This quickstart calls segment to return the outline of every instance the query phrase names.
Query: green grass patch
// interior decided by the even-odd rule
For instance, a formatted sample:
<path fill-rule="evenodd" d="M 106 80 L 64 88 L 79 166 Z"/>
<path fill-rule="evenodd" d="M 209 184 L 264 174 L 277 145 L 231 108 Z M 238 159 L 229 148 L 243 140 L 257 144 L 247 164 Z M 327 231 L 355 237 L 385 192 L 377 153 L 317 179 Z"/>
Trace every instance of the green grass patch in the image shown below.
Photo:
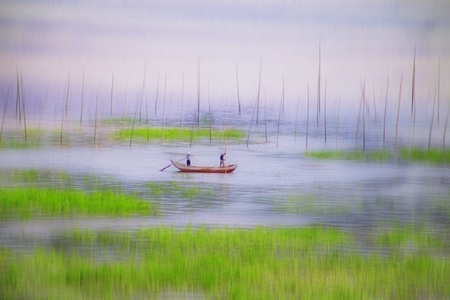
<path fill-rule="evenodd" d="M 373 161 L 385 161 L 389 160 L 390 156 L 390 152 L 387 150 L 375 150 L 371 151 L 353 150 L 348 151 L 340 150 L 332 151 L 334 150 L 325 150 L 321 151 L 309 151 L 305 152 L 305 156 L 310 158 L 321 159 L 325 159 L 336 160 L 340 159 L 345 160 L 353 160 L 360 161 L 364 160 Z"/>
<path fill-rule="evenodd" d="M 69 216 L 88 215 L 111 216 L 144 215 L 149 215 L 155 213 L 154 209 L 151 202 L 140 199 L 135 196 L 109 190 L 96 191 L 92 192 L 85 192 L 72 189 L 36 188 L 11 188 L 9 189 L 0 189 L 0 219 L 25 218 L 55 216 Z"/>
<path fill-rule="evenodd" d="M 233 129 L 228 129 L 224 130 L 196 128 L 197 129 L 167 127 L 163 129 L 159 127 L 158 128 L 154 127 L 144 128 L 140 128 L 119 130 L 115 131 L 114 136 L 115 140 L 129 139 L 131 138 L 131 134 L 133 134 L 133 139 L 144 140 L 180 140 L 188 141 L 191 139 L 195 140 L 212 138 L 213 139 L 240 139 L 246 136 L 244 131 Z"/>
<path fill-rule="evenodd" d="M 215 299 L 386 299 L 449 298 L 450 260 L 446 257 L 439 258 L 425 254 L 401 256 L 387 253 L 380 255 L 361 254 L 341 249 L 355 242 L 350 234 L 341 230 L 322 227 L 290 228 L 221 229 L 189 228 L 178 230 L 162 227 L 129 232 L 108 232 L 76 231 L 63 237 L 77 249 L 98 245 L 91 253 L 73 251 L 63 252 L 56 250 L 38 250 L 26 255 L 7 249 L 0 250 L 0 299 L 32 298 L 63 299 L 164 298 L 189 297 Z"/>
<path fill-rule="evenodd" d="M 429 149 L 423 149 L 415 147 L 410 148 L 401 148 L 401 157 L 402 159 L 410 161 L 425 162 L 437 164 L 450 164 L 450 150 L 433 148 Z"/>

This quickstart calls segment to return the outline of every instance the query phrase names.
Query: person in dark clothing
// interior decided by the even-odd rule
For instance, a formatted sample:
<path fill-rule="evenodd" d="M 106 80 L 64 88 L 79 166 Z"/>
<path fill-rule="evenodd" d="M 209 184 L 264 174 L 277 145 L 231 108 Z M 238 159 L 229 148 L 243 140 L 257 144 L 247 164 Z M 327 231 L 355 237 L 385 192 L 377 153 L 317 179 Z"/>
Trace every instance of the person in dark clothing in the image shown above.
<path fill-rule="evenodd" d="M 222 154 L 221 152 L 220 159 L 220 167 L 224 167 L 225 165 L 225 158 L 226 152 L 225 150 Z"/>
<path fill-rule="evenodd" d="M 190 166 L 191 163 L 190 158 L 191 156 L 189 152 L 186 157 L 186 166 Z"/>

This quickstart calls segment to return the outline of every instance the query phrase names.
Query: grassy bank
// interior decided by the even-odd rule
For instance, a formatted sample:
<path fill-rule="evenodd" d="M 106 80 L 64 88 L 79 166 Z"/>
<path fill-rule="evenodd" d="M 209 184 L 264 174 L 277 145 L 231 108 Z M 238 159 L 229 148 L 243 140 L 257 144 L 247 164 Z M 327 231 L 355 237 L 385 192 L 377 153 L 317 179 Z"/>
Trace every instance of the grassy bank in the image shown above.
<path fill-rule="evenodd" d="M 9 188 L 5 189 L 0 189 L 0 219 L 26 218 L 39 217 L 71 216 L 86 215 L 111 216 L 142 215 L 149 215 L 156 212 L 151 202 L 140 199 L 135 196 L 121 193 L 110 190 L 106 190 L 91 192 L 87 192 L 71 189 L 39 188 Z"/>
<path fill-rule="evenodd" d="M 377 161 L 384 161 L 389 160 L 390 156 L 390 152 L 387 150 L 375 150 L 371 151 L 353 150 L 348 151 L 342 150 L 324 150 L 322 151 L 308 151 L 304 154 L 306 157 L 320 159 L 331 159 L 335 160 L 339 159 L 346 160 L 355 160 L 362 161 L 360 160 Z"/>
<path fill-rule="evenodd" d="M 195 230 L 188 228 L 179 231 L 165 227 L 161 227 L 131 232 L 102 232 L 76 231 L 65 236 L 65 245 L 70 244 L 76 249 L 93 249 L 82 255 L 76 251 L 36 250 L 30 254 L 19 254 L 7 249 L 0 250 L 0 298 L 22 298 L 73 299 L 96 298 L 108 299 L 119 298 L 137 298 L 180 297 L 224 299 L 364 299 L 391 299 L 450 298 L 450 287 L 447 282 L 450 275 L 450 261 L 447 256 L 433 256 L 427 251 L 375 254 L 348 251 L 347 245 L 353 245 L 355 239 L 349 233 L 335 229 L 318 227 L 283 229 L 258 228 L 254 229 L 219 229 L 209 230 L 202 228 Z M 380 243 L 395 244 L 390 239 L 406 239 L 402 231 L 384 234 L 379 238 Z"/>
<path fill-rule="evenodd" d="M 117 140 L 121 140 L 123 139 L 127 140 L 131 138 L 139 140 L 162 140 L 174 141 L 181 140 L 188 141 L 191 139 L 195 140 L 202 139 L 239 139 L 245 137 L 245 131 L 234 129 L 228 129 L 224 130 L 195 128 L 196 129 L 182 128 L 184 129 L 171 127 L 162 129 L 161 127 L 152 127 L 148 128 L 141 128 L 116 130 L 113 137 Z"/>
<path fill-rule="evenodd" d="M 405 160 L 411 161 L 426 162 L 436 164 L 450 164 L 450 149 L 439 149 L 435 148 L 427 149 L 423 149 L 414 147 L 412 148 L 403 148 L 401 151 L 401 158 Z"/>

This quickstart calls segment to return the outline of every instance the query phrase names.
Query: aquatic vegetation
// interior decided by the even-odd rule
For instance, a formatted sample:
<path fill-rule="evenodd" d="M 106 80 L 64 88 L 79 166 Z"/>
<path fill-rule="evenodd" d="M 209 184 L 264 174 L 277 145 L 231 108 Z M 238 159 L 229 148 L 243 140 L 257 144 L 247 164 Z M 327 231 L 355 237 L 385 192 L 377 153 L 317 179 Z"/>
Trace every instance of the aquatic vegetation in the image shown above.
<path fill-rule="evenodd" d="M 88 246 L 97 245 L 96 250 L 82 254 L 75 251 L 63 252 L 59 250 L 38 249 L 27 255 L 16 253 L 9 249 L 0 249 L 0 298 L 116 298 L 130 298 L 187 295 L 196 295 L 201 298 L 269 299 L 274 298 L 286 299 L 299 298 L 305 299 L 330 298 L 360 299 L 371 298 L 448 298 L 450 294 L 448 279 L 450 275 L 450 260 L 446 257 L 434 257 L 425 252 L 402 255 L 385 253 L 381 255 L 350 252 L 345 247 L 355 242 L 350 232 L 325 227 L 230 229 L 187 228 L 178 230 L 164 226 L 130 232 L 97 232 L 76 230 L 72 233 L 66 233 L 64 239 L 79 249 Z"/>
<path fill-rule="evenodd" d="M 401 148 L 401 158 L 405 160 L 411 161 L 426 162 L 437 164 L 450 164 L 450 149 L 441 149 L 435 148 L 427 149 L 423 149 L 416 147 L 410 148 Z"/>
<path fill-rule="evenodd" d="M 227 129 L 223 130 L 198 128 L 193 129 L 185 128 L 178 128 L 170 127 L 166 128 L 154 127 L 144 128 L 139 128 L 118 130 L 114 132 L 114 138 L 118 140 L 125 139 L 130 139 L 133 134 L 133 139 L 144 140 L 183 140 L 187 141 L 191 139 L 220 139 L 224 138 L 233 139 L 239 139 L 245 137 L 245 132 L 237 129 Z"/>
<path fill-rule="evenodd" d="M 172 182 L 164 183 L 151 182 L 144 184 L 149 190 L 152 196 L 159 198 L 165 196 L 179 196 L 186 199 L 190 199 L 202 196 L 204 193 L 208 198 L 212 198 L 212 191 L 203 189 L 197 186 L 185 186 L 176 182 Z"/>
<path fill-rule="evenodd" d="M 71 189 L 39 188 L 10 188 L 0 190 L 0 219 L 25 218 L 48 216 L 71 216 L 88 215 L 111 216 L 144 215 L 150 215 L 155 213 L 154 208 L 151 202 L 129 195 L 111 190 L 104 190 L 91 192 L 87 192 Z"/>
<path fill-rule="evenodd" d="M 344 151 L 346 150 L 324 150 L 322 151 L 308 151 L 304 154 L 306 157 L 320 159 L 330 159 L 335 160 L 339 159 L 348 160 L 355 160 L 362 161 L 360 160 L 377 161 L 385 161 L 389 160 L 390 156 L 390 152 L 387 150 L 374 150 L 370 151 L 354 150 Z"/>
<path fill-rule="evenodd" d="M 311 194 L 293 194 L 285 197 L 277 197 L 274 205 L 276 210 L 283 212 L 294 214 L 311 214 L 316 215 L 320 214 L 329 215 L 341 215 L 355 211 L 354 205 L 350 203 L 341 202 L 337 203 L 328 201 L 324 198 Z"/>

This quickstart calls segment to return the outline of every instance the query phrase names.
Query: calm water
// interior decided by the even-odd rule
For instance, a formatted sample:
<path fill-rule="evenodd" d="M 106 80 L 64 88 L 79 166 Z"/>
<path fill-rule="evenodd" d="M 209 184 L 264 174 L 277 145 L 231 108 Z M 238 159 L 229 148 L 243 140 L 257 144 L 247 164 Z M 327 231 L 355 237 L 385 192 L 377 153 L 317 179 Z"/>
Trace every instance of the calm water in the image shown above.
<path fill-rule="evenodd" d="M 82 128 L 68 120 L 64 147 L 41 138 L 50 145 L 33 149 L 18 150 L 0 149 L 0 169 L 2 173 L 1 186 L 27 185 L 4 179 L 15 170 L 37 169 L 47 172 L 64 172 L 70 175 L 69 184 L 54 176 L 43 184 L 61 186 L 65 184 L 85 189 L 99 186 L 119 187 L 127 192 L 135 192 L 143 198 L 160 204 L 161 215 L 152 217 L 56 219 L 0 222 L 0 246 L 18 247 L 49 244 L 64 231 L 76 228 L 99 230 L 130 230 L 163 224 L 178 227 L 203 225 L 210 227 L 299 226 L 314 224 L 331 225 L 349 229 L 360 230 L 394 222 L 423 222 L 437 227 L 449 225 L 450 188 L 450 167 L 402 161 L 394 157 L 384 162 L 329 160 L 318 160 L 305 157 L 306 143 L 304 120 L 284 118 L 279 129 L 276 114 L 257 125 L 251 122 L 249 114 L 241 119 L 229 113 L 228 127 L 237 127 L 251 134 L 247 146 L 247 137 L 239 141 L 197 141 L 191 145 L 187 142 L 133 142 L 130 148 L 129 141 L 113 142 L 107 138 L 113 128 L 103 125 L 100 129 L 100 139 L 96 147 L 91 139 L 93 126 L 85 124 Z M 354 119 L 343 119 L 329 123 L 327 144 L 324 140 L 323 122 L 309 124 L 308 150 L 319 149 L 362 149 L 361 132 L 357 142 Z M 192 154 L 192 163 L 196 165 L 218 165 L 220 152 L 227 147 L 227 162 L 240 165 L 233 174 L 185 174 L 179 172 L 172 166 L 162 172 L 158 171 L 169 164 L 169 159 L 182 159 L 188 151 Z M 382 148 L 382 123 L 375 124 L 373 117 L 366 127 L 366 146 L 369 150 Z M 157 184 L 169 189 L 174 182 L 180 189 L 195 188 L 198 193 L 193 197 L 183 197 L 181 192 L 165 193 L 160 198 L 152 193 L 151 186 Z M 418 123 L 414 131 L 414 143 L 425 147 L 428 140 L 427 122 Z M 402 123 L 399 130 L 399 145 L 412 144 L 412 132 L 409 120 Z M 386 148 L 393 149 L 395 122 L 387 122 Z M 431 141 L 439 145 L 443 128 L 437 125 Z M 168 116 L 166 122 L 175 124 L 177 118 Z M 14 120 L 7 128 L 18 128 Z M 6 130 L 5 136 L 19 133 Z"/>

